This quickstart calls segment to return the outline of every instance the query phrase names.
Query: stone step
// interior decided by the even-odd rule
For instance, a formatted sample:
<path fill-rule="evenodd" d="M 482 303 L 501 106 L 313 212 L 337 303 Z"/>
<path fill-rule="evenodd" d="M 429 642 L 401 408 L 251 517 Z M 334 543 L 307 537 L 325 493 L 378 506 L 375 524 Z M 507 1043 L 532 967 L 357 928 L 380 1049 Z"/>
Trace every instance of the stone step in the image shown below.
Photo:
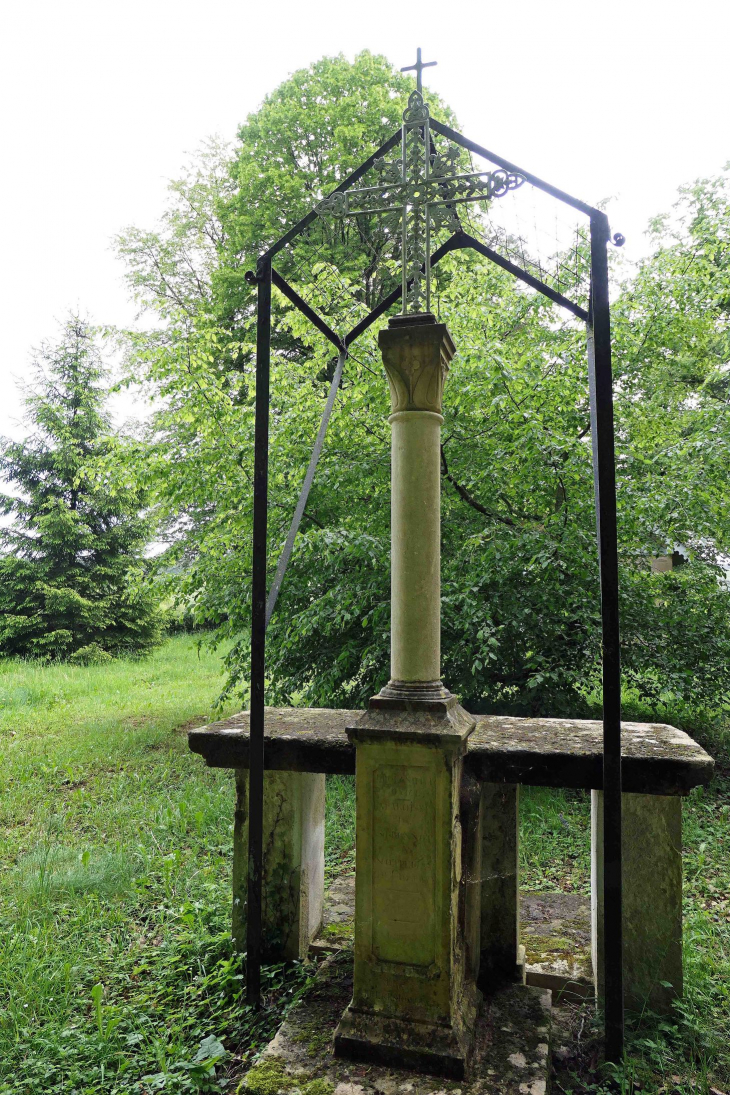
<path fill-rule="evenodd" d="M 237 1088 L 242 1095 L 421 1095 L 544 1095 L 550 1083 L 551 992 L 516 984 L 503 988 L 485 1001 L 478 1016 L 475 1053 L 465 1080 L 453 1080 L 425 1075 L 408 1070 L 355 1062 L 333 1056 L 334 1032 L 352 996 L 352 951 L 345 947 L 325 960 L 308 994 L 296 1004 L 274 1038 Z"/>

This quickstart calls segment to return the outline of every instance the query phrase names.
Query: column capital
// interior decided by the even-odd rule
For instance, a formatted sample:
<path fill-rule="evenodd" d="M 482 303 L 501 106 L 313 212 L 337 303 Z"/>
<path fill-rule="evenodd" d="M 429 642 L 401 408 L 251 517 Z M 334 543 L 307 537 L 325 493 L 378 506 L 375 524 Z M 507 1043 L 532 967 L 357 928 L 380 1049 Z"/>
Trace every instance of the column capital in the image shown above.
<path fill-rule="evenodd" d="M 379 342 L 391 394 L 391 413 L 420 410 L 441 413 L 443 389 L 455 348 L 446 324 L 437 323 L 434 314 L 424 313 L 393 317 L 389 322 L 389 327 L 379 333 Z"/>

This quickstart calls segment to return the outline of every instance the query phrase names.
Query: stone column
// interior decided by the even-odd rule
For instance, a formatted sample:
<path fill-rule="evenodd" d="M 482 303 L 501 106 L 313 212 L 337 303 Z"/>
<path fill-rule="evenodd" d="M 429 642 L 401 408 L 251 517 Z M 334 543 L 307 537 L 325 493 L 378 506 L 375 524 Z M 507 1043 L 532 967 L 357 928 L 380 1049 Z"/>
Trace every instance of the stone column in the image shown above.
<path fill-rule="evenodd" d="M 379 338 L 392 399 L 392 491 L 391 680 L 348 734 L 356 746 L 356 792 L 357 804 L 354 998 L 342 1018 L 335 1037 L 335 1054 L 462 1078 L 471 1050 L 478 994 L 468 974 L 463 909 L 460 809 L 463 757 L 474 722 L 440 681 L 440 438 L 442 389 L 454 348 L 447 329 L 431 315 L 411 315 L 393 320 Z"/>
<path fill-rule="evenodd" d="M 681 798 L 677 796 L 644 795 L 627 793 L 622 796 L 622 819 L 624 990 L 626 1008 L 635 1011 L 671 1012 L 674 998 L 681 997 L 683 989 L 682 954 L 682 871 Z M 592 882 L 591 889 L 592 925 L 592 957 L 598 1003 L 603 998 L 603 792 L 593 790 L 591 805 Z"/>
<path fill-rule="evenodd" d="M 268 962 L 307 958 L 310 943 L 321 927 L 324 883 L 325 774 L 266 770 L 264 788 L 264 852 L 262 897 L 263 949 Z M 241 951 L 246 950 L 246 913 L 248 854 L 248 770 L 236 770 L 237 799 L 234 820 L 232 937 L 236 948 Z"/>

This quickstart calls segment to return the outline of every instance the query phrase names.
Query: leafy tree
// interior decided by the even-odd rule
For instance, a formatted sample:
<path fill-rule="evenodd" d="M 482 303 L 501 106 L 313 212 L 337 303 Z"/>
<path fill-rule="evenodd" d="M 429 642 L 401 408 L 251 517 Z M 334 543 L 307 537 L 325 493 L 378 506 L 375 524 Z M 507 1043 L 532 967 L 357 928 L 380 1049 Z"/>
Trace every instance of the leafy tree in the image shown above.
<path fill-rule="evenodd" d="M 247 688 L 254 379 L 253 295 L 243 276 L 258 254 L 397 127 L 411 85 L 383 59 L 361 54 L 352 65 L 340 58 L 322 60 L 284 83 L 242 127 L 233 150 L 209 149 L 177 185 L 158 232 L 129 231 L 118 241 L 137 300 L 162 321 L 155 331 L 129 333 L 129 379 L 146 382 L 165 401 L 155 421 L 150 469 L 176 538 L 172 553 L 186 562 L 181 594 L 232 643 L 229 655 L 230 687 Z M 443 677 L 473 708 L 562 713 L 585 711 L 600 689 L 600 623 L 584 331 L 581 325 L 483 259 L 461 254 L 439 265 L 438 302 L 459 350 L 446 386 L 443 462 Z M 614 310 L 625 681 L 650 703 L 677 697 L 696 705 L 717 705 L 730 693 L 730 605 L 718 559 L 730 549 L 726 486 L 730 464 L 727 393 L 730 202 L 727 175 L 683 191 L 676 216 L 654 224 L 656 252 L 635 270 L 617 268 L 620 289 Z M 389 467 L 388 396 L 377 352 L 377 326 L 353 348 L 297 545 L 267 638 L 271 700 L 357 706 L 385 682 L 388 670 L 389 582 Z M 271 404 L 270 571 L 283 543 L 331 377 L 331 350 L 275 290 Z M 692 563 L 671 575 L 651 574 L 648 558 L 679 542 L 688 547 Z M 343 276 L 356 280 L 357 267 L 343 242 L 334 240 L 334 257 Z M 352 288 L 367 303 L 368 279 Z M 433 111 L 452 121 L 443 105 Z"/>
<path fill-rule="evenodd" d="M 43 345 L 35 363 L 35 381 L 26 394 L 27 419 L 35 431 L 22 443 L 4 439 L 0 451 L 0 470 L 16 492 L 0 496 L 1 511 L 15 520 L 0 532 L 0 649 L 1 653 L 92 661 L 122 653 L 145 653 L 161 640 L 161 621 L 153 592 L 146 580 L 148 567 L 143 555 L 151 530 L 149 518 L 139 515 L 146 502 L 132 475 L 133 458 L 140 455 L 134 445 L 113 435 L 105 405 L 104 368 L 89 324 L 77 316 L 70 316 L 57 343 Z"/>

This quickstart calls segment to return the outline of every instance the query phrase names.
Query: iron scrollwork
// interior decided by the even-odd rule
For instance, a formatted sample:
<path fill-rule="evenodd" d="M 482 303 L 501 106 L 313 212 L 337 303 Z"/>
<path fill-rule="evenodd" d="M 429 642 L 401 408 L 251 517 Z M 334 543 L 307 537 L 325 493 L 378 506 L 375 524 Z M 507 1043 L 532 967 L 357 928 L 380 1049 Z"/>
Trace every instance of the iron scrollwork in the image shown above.
<path fill-rule="evenodd" d="M 461 153 L 453 144 L 443 151 L 436 150 L 431 137 L 429 108 L 419 90 L 410 94 L 403 118 L 400 158 L 389 161 L 379 158 L 374 165 L 380 180 L 379 185 L 364 187 L 346 192 L 336 192 L 321 201 L 316 208 L 318 215 L 342 218 L 352 216 L 383 215 L 399 244 L 402 273 L 403 311 L 430 309 L 430 239 L 432 230 L 448 229 L 455 232 L 461 228 L 457 208 L 459 204 L 478 201 L 489 202 L 519 188 L 526 180 L 522 175 L 502 169 L 480 172 L 459 172 Z"/>

